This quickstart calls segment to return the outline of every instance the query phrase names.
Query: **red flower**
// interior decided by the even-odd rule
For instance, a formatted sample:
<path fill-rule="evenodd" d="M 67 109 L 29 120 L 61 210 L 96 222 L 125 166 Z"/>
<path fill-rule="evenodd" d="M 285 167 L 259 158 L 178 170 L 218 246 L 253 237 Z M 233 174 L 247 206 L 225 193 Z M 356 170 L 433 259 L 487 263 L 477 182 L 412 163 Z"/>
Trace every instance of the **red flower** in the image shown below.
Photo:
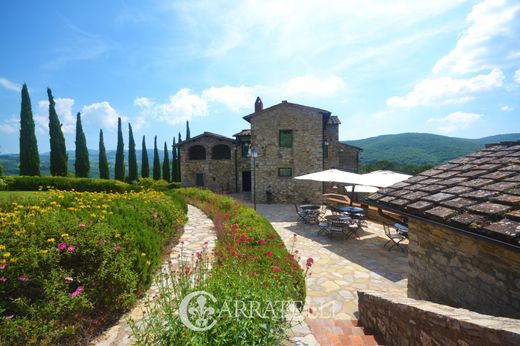
<path fill-rule="evenodd" d="M 117 245 L 113 248 L 117 251 L 120 251 L 121 250 L 121 246 L 119 245 Z"/>
<path fill-rule="evenodd" d="M 188 266 L 186 266 L 184 271 L 186 275 L 189 275 L 191 271 L 191 268 Z"/>
<path fill-rule="evenodd" d="M 281 271 L 279 267 L 273 267 L 273 272 L 275 273 L 279 273 Z"/>
<path fill-rule="evenodd" d="M 260 239 L 259 241 L 258 239 L 258 244 L 261 245 L 265 245 L 266 243 L 266 241 L 262 239 Z"/>
<path fill-rule="evenodd" d="M 4 277 L 0 277 L 0 282 L 4 282 L 8 281 L 8 279 Z"/>
<path fill-rule="evenodd" d="M 311 267 L 313 265 L 314 261 L 312 257 L 309 257 L 306 262 L 306 266 L 309 267 Z"/>
<path fill-rule="evenodd" d="M 24 275 L 22 275 L 17 278 L 21 281 L 27 281 L 28 279 L 28 277 Z"/>
<path fill-rule="evenodd" d="M 272 257 L 273 253 L 271 250 L 267 250 L 265 253 L 266 255 L 270 257 L 271 255 Z"/>
<path fill-rule="evenodd" d="M 270 235 L 269 233 L 269 238 L 272 240 L 276 238 L 276 234 L 275 233 L 271 233 Z"/>
<path fill-rule="evenodd" d="M 308 310 L 311 315 L 313 313 L 313 309 L 310 307 Z"/>

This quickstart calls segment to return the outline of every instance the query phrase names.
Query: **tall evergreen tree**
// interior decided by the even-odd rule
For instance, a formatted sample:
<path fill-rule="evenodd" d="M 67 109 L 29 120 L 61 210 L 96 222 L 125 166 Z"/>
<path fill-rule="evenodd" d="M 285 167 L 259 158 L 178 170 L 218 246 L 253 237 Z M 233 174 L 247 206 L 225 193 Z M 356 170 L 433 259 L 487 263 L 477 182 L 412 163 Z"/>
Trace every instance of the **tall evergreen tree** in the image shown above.
<path fill-rule="evenodd" d="M 122 181 L 124 181 L 125 177 L 124 151 L 124 146 L 122 130 L 121 125 L 121 119 L 119 116 L 118 121 L 118 136 L 116 153 L 115 162 L 115 179 Z"/>
<path fill-rule="evenodd" d="M 158 150 L 157 145 L 157 136 L 155 136 L 154 143 L 154 148 L 153 167 L 153 179 L 156 180 L 160 180 L 161 178 L 161 168 Z"/>
<path fill-rule="evenodd" d="M 100 130 L 99 139 L 99 170 L 100 178 L 103 179 L 109 179 L 109 167 L 107 158 L 106 153 L 105 144 L 104 146 L 103 132 L 104 131 Z"/>
<path fill-rule="evenodd" d="M 148 178 L 149 176 L 149 162 L 147 150 L 145 140 L 145 136 L 143 136 L 142 145 L 142 157 L 141 176 L 143 178 Z"/>
<path fill-rule="evenodd" d="M 20 175 L 35 176 L 40 176 L 40 163 L 37 142 L 35 134 L 35 126 L 33 118 L 32 109 L 27 86 L 24 82 L 21 92 L 20 132 L 20 136 L 19 140 L 20 148 Z"/>
<path fill-rule="evenodd" d="M 85 135 L 82 126 L 81 117 L 80 112 L 77 113 L 76 128 L 76 135 L 75 144 L 76 148 L 75 151 L 75 177 L 88 177 L 90 172 L 90 166 L 88 150 Z"/>
<path fill-rule="evenodd" d="M 170 172 L 170 168 L 169 155 L 168 151 L 167 144 L 168 143 L 164 142 L 164 151 L 162 167 L 162 173 L 163 179 L 169 182 L 171 181 Z"/>
<path fill-rule="evenodd" d="M 68 169 L 68 156 L 66 150 L 65 139 L 62 131 L 62 127 L 55 109 L 55 102 L 50 88 L 47 88 L 47 91 L 49 103 L 49 122 L 50 144 L 50 171 L 52 176 L 66 176 Z"/>
<path fill-rule="evenodd" d="M 130 123 L 128 124 L 129 128 L 129 154 L 128 152 L 129 158 L 129 167 L 128 165 L 129 171 L 128 180 L 131 182 L 136 181 L 138 177 L 138 169 L 136 156 L 135 143 L 132 128 Z"/>
<path fill-rule="evenodd" d="M 181 161 L 180 146 L 177 151 L 177 168 L 178 182 L 181 182 Z M 178 136 L 178 143 L 180 144 L 182 141 L 181 133 L 179 131 Z"/>
<path fill-rule="evenodd" d="M 177 155 L 176 140 L 174 136 L 173 140 L 172 149 L 172 164 L 171 179 L 173 182 L 177 182 Z"/>
<path fill-rule="evenodd" d="M 186 121 L 186 140 L 189 140 L 191 138 L 190 134 L 189 121 Z"/>

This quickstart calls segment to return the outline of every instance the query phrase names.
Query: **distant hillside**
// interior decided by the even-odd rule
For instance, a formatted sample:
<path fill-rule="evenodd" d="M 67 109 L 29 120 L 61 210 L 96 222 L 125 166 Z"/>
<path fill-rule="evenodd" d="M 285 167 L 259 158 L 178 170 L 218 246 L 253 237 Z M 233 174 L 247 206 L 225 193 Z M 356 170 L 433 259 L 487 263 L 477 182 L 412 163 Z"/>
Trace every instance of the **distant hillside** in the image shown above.
<path fill-rule="evenodd" d="M 436 135 L 425 133 L 402 133 L 404 134 L 385 135 L 358 140 L 348 141 L 342 142 L 363 148 L 360 158 L 362 163 L 367 163 L 385 160 L 403 164 L 437 164 L 478 150 L 484 147 L 488 143 L 495 143 L 503 141 L 509 141 L 520 140 L 520 133 L 498 135 L 486 137 L 478 139 L 468 139 Z"/>
<path fill-rule="evenodd" d="M 19 175 L 19 154 L 5 154 L 0 156 L 0 163 L 4 168 L 4 175 Z M 99 151 L 89 149 L 90 167 L 91 165 L 90 177 L 99 177 L 98 162 Z M 50 152 L 40 154 L 40 166 L 42 175 L 50 175 Z M 115 155 L 116 151 L 115 150 L 107 150 L 107 158 L 109 162 L 109 171 L 112 178 L 114 174 Z M 68 155 L 69 159 L 68 164 L 68 171 L 74 173 L 74 151 L 68 151 Z M 141 170 L 141 150 L 136 150 L 139 174 Z M 153 161 L 153 150 L 148 149 L 148 154 L 150 165 L 150 170 L 151 172 Z M 126 149 L 125 154 L 126 172 L 128 172 L 128 152 Z M 159 156 L 161 163 L 163 159 L 163 150 L 159 150 Z M 170 165 L 171 163 L 171 151 L 169 151 L 170 159 Z"/>

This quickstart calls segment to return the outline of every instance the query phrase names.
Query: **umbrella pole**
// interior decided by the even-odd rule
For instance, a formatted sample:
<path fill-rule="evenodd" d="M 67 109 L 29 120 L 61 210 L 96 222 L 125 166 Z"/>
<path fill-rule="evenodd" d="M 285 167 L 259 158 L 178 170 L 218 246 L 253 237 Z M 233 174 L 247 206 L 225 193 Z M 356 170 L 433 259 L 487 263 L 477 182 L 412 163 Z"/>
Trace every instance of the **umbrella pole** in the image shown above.
<path fill-rule="evenodd" d="M 353 184 L 352 187 L 352 192 L 350 200 L 350 204 L 352 207 L 354 195 L 355 186 L 357 185 Z"/>

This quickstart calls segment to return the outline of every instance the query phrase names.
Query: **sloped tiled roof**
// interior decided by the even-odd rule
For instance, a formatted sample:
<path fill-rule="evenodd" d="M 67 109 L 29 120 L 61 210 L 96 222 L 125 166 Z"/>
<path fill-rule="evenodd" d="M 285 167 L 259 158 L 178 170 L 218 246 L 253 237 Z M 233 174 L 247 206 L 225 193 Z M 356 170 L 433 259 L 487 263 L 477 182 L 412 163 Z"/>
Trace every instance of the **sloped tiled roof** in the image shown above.
<path fill-rule="evenodd" d="M 221 135 L 210 132 L 205 132 L 201 134 L 191 138 L 189 140 L 185 140 L 178 143 L 177 144 L 178 147 L 190 142 L 197 141 L 200 139 L 204 137 L 212 137 L 222 141 L 228 141 L 234 143 L 235 143 L 235 140 Z"/>
<path fill-rule="evenodd" d="M 262 112 L 268 111 L 281 107 L 292 107 L 301 109 L 305 110 L 309 110 L 329 116 L 330 116 L 331 112 L 329 111 L 313 107 L 292 103 L 285 101 L 283 101 L 280 103 L 264 109 L 258 112 L 255 112 L 250 114 L 243 117 L 243 119 L 251 123 L 251 119 L 259 114 L 264 113 Z"/>
<path fill-rule="evenodd" d="M 251 130 L 249 129 L 245 129 L 233 135 L 234 137 L 241 136 L 251 136 Z"/>
<path fill-rule="evenodd" d="M 341 122 L 338 117 L 339 116 L 331 116 L 328 121 L 328 124 L 331 125 L 340 125 L 341 123 Z"/>
<path fill-rule="evenodd" d="M 433 221 L 454 228 L 467 231 L 515 245 L 520 247 L 520 141 L 516 142 L 505 142 L 495 145 L 490 145 L 480 151 L 455 159 L 413 177 L 405 181 L 380 190 L 366 199 L 369 204 L 405 215 Z"/>

